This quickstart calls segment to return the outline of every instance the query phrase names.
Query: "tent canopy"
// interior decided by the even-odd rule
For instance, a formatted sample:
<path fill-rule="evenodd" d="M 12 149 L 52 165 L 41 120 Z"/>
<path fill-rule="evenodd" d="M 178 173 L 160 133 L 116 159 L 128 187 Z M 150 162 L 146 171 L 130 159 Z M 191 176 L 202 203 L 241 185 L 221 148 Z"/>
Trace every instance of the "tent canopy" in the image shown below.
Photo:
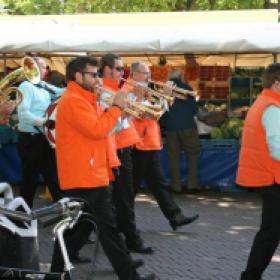
<path fill-rule="evenodd" d="M 204 12 L 156 13 L 102 14 L 86 16 L 50 16 L 44 17 L 32 16 L 2 17 L 0 21 L 1 35 L 0 52 L 5 53 L 28 52 L 43 52 L 47 53 L 60 52 L 89 52 L 93 53 L 106 52 L 119 52 L 128 54 L 147 53 L 151 54 L 156 53 L 252 53 L 280 53 L 280 25 L 277 21 L 278 15 L 277 10 L 249 10 L 251 11 L 227 12 Z"/>

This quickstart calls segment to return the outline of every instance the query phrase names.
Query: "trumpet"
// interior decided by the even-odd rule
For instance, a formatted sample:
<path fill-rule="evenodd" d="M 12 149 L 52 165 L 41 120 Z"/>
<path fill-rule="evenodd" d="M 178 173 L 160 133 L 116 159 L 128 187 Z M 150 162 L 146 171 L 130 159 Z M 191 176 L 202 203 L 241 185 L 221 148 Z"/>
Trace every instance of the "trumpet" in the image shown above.
<path fill-rule="evenodd" d="M 134 81 L 130 81 L 126 79 L 122 78 L 121 79 L 121 80 L 134 86 L 140 86 L 146 89 L 149 94 L 153 97 L 155 97 L 159 99 L 163 99 L 167 101 L 169 105 L 172 105 L 174 103 L 175 99 L 175 97 L 171 96 L 169 96 L 158 90 L 156 90 L 149 88 L 149 87 L 142 84 L 138 82 Z M 154 98 L 153 100 L 152 98 L 152 102 L 155 102 Z"/>
<path fill-rule="evenodd" d="M 185 89 L 175 86 L 176 87 L 171 86 L 170 87 L 172 91 L 172 95 L 175 99 L 176 98 L 183 100 L 186 100 L 189 95 L 195 98 L 196 102 L 197 101 L 201 98 L 200 97 L 197 91 L 193 91 Z M 168 88 L 168 84 L 162 83 L 164 82 L 156 81 L 149 81 L 157 87 L 162 88 L 167 86 Z"/>
<path fill-rule="evenodd" d="M 123 111 L 127 114 L 136 118 L 141 119 L 145 118 L 145 116 L 148 116 L 153 118 L 158 119 L 161 117 L 164 112 L 164 108 L 161 106 L 154 105 L 150 104 L 144 104 L 140 102 L 133 100 L 128 100 L 128 107 L 124 108 L 125 109 Z M 95 88 L 100 92 L 99 100 L 100 102 L 104 102 L 107 106 L 112 106 L 114 98 L 115 92 L 112 91 L 107 89 L 100 86 L 96 86 Z"/>

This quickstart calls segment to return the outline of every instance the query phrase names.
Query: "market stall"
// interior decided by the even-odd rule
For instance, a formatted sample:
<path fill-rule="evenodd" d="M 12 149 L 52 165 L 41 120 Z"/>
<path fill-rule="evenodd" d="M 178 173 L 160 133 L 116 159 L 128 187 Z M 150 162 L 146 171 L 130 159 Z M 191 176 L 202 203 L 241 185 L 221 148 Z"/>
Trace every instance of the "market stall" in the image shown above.
<path fill-rule="evenodd" d="M 279 60 L 280 46 L 278 15 L 277 10 L 257 11 L 193 13 L 155 13 L 76 16 L 58 16 L 4 17 L 0 18 L 1 37 L 0 48 L 0 66 L 4 73 L 7 67 L 14 68 L 20 64 L 20 59 L 27 53 L 47 57 L 51 68 L 63 71 L 65 64 L 71 56 L 88 54 L 89 55 L 99 56 L 106 52 L 116 52 L 120 54 L 128 66 L 133 61 L 141 59 L 147 62 L 153 67 L 157 67 L 158 56 L 164 54 L 170 67 L 178 66 L 185 67 L 186 59 L 193 57 L 200 68 L 186 73 L 188 79 L 201 93 L 202 116 L 212 111 L 203 110 L 212 103 L 215 107 L 214 111 L 224 111 L 229 114 L 240 105 L 231 98 L 237 95 L 236 99 L 249 98 L 249 103 L 241 106 L 249 106 L 254 98 L 253 92 L 258 80 L 249 79 L 249 91 L 248 96 L 244 93 L 246 85 L 233 81 L 236 67 L 262 67 Z M 211 141 L 202 143 L 202 151 L 200 159 L 200 180 L 202 185 L 228 187 L 234 186 L 235 171 L 238 159 L 238 141 L 225 144 Z M 20 167 L 15 148 L 13 133 L 6 128 L 0 133 L 2 145 L 0 152 L 0 179 L 14 182 L 20 180 Z M 165 149 L 162 154 L 165 171 L 168 177 L 168 170 Z M 187 175 L 185 163 L 182 159 L 182 171 L 185 178 Z M 218 110 L 222 105 L 226 103 L 226 109 Z M 220 137 L 224 140 L 232 136 Z M 241 98 L 237 97 L 241 91 Z"/>

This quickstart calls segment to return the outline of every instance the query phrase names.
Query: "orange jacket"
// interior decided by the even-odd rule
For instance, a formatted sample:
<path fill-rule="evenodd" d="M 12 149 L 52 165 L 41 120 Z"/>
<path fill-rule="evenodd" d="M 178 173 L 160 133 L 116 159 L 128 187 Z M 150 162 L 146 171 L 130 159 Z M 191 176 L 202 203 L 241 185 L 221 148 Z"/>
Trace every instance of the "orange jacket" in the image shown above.
<path fill-rule="evenodd" d="M 280 95 L 269 89 L 265 89 L 257 99 L 249 110 L 245 122 L 243 130 L 242 143 L 239 158 L 239 164 L 237 174 L 236 183 L 242 186 L 249 187 L 257 187 L 270 186 L 275 182 L 280 184 L 280 161 L 274 160 L 270 155 L 269 148 L 266 142 L 266 135 L 264 127 L 262 125 L 262 118 L 264 110 L 270 105 L 274 105 L 280 108 Z"/>
<path fill-rule="evenodd" d="M 116 168 L 120 166 L 122 164 L 121 163 L 118 157 L 117 153 L 116 138 L 116 134 L 114 133 L 110 133 L 108 138 L 107 141 L 108 146 L 107 147 L 108 155 L 109 159 L 109 166 L 112 168 Z M 114 92 L 118 90 L 118 82 L 117 80 L 103 79 L 103 87 L 106 89 L 111 90 Z M 110 181 L 114 181 L 114 176 L 112 172 L 110 172 Z"/>
<path fill-rule="evenodd" d="M 140 140 L 139 136 L 135 128 L 134 124 L 132 120 L 129 120 L 129 127 L 120 131 L 117 133 L 116 134 L 116 139 L 117 149 L 119 149 L 129 147 L 134 145 L 138 143 Z M 122 88 L 121 91 L 127 94 L 133 92 L 133 87 L 131 84 L 127 83 L 125 83 Z"/>
<path fill-rule="evenodd" d="M 161 138 L 160 128 L 158 123 L 157 120 L 151 119 L 146 119 L 142 120 L 138 119 L 134 119 L 134 125 L 138 134 L 140 138 L 140 143 L 139 141 L 136 145 L 136 149 L 141 150 L 161 150 L 162 147 Z"/>
<path fill-rule="evenodd" d="M 64 190 L 76 188 L 89 188 L 106 186 L 109 184 L 107 144 L 107 135 L 112 130 L 121 114 L 120 109 L 114 106 L 107 110 L 107 112 L 102 112 L 99 108 L 96 102 L 96 95 L 80 87 L 77 83 L 70 81 L 67 86 L 67 89 L 60 100 L 57 111 L 56 128 L 56 151 L 58 172 L 61 188 Z"/>

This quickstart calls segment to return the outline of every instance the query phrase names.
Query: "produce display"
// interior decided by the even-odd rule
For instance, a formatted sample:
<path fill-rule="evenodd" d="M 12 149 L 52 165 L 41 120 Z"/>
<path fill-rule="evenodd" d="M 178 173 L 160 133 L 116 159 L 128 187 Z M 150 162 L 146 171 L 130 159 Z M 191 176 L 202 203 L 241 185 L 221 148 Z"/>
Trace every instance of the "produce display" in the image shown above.
<path fill-rule="evenodd" d="M 210 134 L 212 139 L 240 139 L 242 135 L 243 126 L 245 121 L 239 118 L 229 118 L 225 120 L 221 127 L 215 127 L 211 130 Z"/>
<path fill-rule="evenodd" d="M 213 127 L 210 133 L 211 139 L 240 139 L 242 134 L 243 125 L 245 116 L 249 108 L 248 106 L 243 106 L 236 109 L 229 113 L 227 111 L 227 103 L 221 103 L 220 105 L 216 105 L 207 101 L 199 110 L 199 120 L 203 122 L 208 125 Z"/>

